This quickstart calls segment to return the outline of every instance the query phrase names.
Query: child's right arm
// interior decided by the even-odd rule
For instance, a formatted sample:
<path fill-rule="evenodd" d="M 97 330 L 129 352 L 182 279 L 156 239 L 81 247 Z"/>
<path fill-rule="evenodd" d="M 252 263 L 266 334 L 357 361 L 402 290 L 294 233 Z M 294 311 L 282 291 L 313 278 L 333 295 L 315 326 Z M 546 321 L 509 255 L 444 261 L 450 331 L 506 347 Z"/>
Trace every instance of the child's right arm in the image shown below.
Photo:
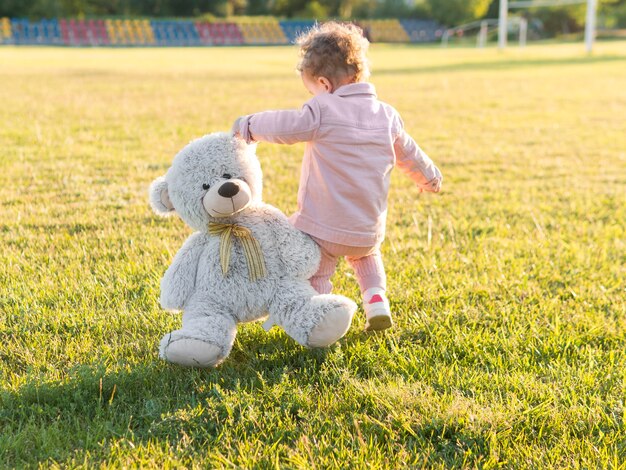
<path fill-rule="evenodd" d="M 402 128 L 396 138 L 394 144 L 397 166 L 403 171 L 417 184 L 421 191 L 432 192 L 439 192 L 443 179 L 441 172 L 434 163 L 422 149 L 417 144 L 411 136 Z"/>
<path fill-rule="evenodd" d="M 312 140 L 320 125 L 320 109 L 317 101 L 312 99 L 299 110 L 290 110 L 268 111 L 252 114 L 238 118 L 233 125 L 232 132 L 243 139 L 248 143 L 259 141 L 287 144 Z"/>

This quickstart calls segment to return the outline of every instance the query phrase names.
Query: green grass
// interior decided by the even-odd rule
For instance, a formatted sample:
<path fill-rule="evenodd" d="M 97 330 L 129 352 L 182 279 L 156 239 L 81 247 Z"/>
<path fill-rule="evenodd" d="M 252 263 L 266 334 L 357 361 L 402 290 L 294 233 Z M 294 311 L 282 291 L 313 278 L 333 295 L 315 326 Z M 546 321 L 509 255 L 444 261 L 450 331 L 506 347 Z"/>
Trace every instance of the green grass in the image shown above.
<path fill-rule="evenodd" d="M 63 467 L 448 468 L 624 468 L 626 453 L 625 409 L 626 255 L 626 42 L 599 43 L 593 56 L 585 56 L 581 43 L 513 48 L 502 54 L 492 50 L 372 46 L 373 76 L 380 98 L 396 106 L 412 134 L 446 175 L 442 194 L 422 196 L 401 172 L 394 173 L 384 253 L 396 326 L 392 331 L 366 335 L 361 311 L 344 340 L 328 350 L 305 350 L 277 329 L 266 335 L 259 324 L 242 325 L 230 358 L 217 370 L 188 370 L 164 364 L 156 355 L 160 336 L 180 324 L 180 316 L 162 312 L 157 303 L 160 277 L 190 230 L 179 220 L 157 218 L 147 204 L 147 187 L 189 140 L 212 131 L 227 130 L 237 116 L 264 109 L 298 106 L 309 97 L 293 71 L 297 54 L 293 48 L 115 49 L 0 48 L 0 467 Z M 294 210 L 302 146 L 259 145 L 258 152 L 265 174 L 265 199 L 288 213 Z M 334 280 L 337 292 L 357 298 L 357 285 L 343 262 Z"/>

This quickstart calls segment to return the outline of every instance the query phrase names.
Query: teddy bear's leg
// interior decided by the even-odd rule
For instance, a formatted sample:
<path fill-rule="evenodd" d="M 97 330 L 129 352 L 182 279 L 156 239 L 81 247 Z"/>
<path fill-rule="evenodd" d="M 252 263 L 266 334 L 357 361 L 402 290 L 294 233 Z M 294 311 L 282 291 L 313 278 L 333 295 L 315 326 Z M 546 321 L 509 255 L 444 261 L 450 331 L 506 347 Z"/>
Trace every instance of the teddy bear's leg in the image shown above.
<path fill-rule="evenodd" d="M 302 345 L 308 347 L 326 347 L 343 337 L 349 328 L 355 311 L 357 307 L 354 302 L 343 296 L 328 294 L 319 295 L 310 285 L 307 281 L 293 281 L 283 283 L 277 290 L 277 294 L 272 301 L 269 307 L 270 315 L 274 322 L 283 327 L 286 333 Z"/>
<path fill-rule="evenodd" d="M 162 339 L 160 345 L 160 357 L 172 363 L 189 367 L 214 367 L 220 364 L 230 353 L 236 334 L 236 324 L 233 318 L 228 314 L 208 313 L 196 314 L 185 311 L 183 318 L 183 324 L 182 328 L 167 334 Z"/>

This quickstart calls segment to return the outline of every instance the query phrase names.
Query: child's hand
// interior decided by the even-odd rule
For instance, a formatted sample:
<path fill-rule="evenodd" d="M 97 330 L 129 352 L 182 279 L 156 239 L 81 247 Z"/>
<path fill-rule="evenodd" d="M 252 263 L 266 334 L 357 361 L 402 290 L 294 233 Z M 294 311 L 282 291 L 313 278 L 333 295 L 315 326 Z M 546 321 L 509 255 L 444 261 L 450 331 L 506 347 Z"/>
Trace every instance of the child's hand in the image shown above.
<path fill-rule="evenodd" d="M 231 131 L 234 137 L 244 140 L 247 144 L 251 144 L 257 142 L 251 134 L 249 128 L 249 123 L 251 115 L 247 116 L 242 116 L 236 119 L 232 126 Z"/>
<path fill-rule="evenodd" d="M 441 190 L 442 182 L 443 178 L 439 177 L 436 177 L 424 184 L 420 184 L 419 187 L 420 188 L 420 192 L 431 192 L 436 193 L 440 191 Z"/>
<path fill-rule="evenodd" d="M 231 129 L 232 134 L 236 137 L 242 138 L 241 137 L 241 131 L 240 129 L 241 125 L 241 121 L 245 118 L 241 117 L 240 117 L 235 120 Z"/>

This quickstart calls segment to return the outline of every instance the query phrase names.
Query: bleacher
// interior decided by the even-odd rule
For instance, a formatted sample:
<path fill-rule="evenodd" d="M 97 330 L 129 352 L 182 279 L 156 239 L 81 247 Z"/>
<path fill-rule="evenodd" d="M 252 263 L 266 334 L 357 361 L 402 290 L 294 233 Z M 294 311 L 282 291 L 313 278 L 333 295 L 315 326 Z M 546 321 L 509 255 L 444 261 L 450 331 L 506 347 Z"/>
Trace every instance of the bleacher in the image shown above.
<path fill-rule="evenodd" d="M 316 23 L 312 20 L 302 21 L 293 21 L 289 20 L 277 21 L 263 20 L 259 22 L 243 21 L 239 23 L 229 22 L 211 22 L 184 20 L 112 19 L 46 19 L 35 21 L 24 19 L 0 18 L 0 44 L 29 45 L 54 45 L 95 47 L 100 46 L 134 47 L 157 46 L 222 46 L 245 45 L 274 45 L 293 44 L 298 36 L 309 29 Z M 371 42 L 433 42 L 439 40 L 445 29 L 433 21 L 419 20 L 366 20 L 358 22 Z"/>

